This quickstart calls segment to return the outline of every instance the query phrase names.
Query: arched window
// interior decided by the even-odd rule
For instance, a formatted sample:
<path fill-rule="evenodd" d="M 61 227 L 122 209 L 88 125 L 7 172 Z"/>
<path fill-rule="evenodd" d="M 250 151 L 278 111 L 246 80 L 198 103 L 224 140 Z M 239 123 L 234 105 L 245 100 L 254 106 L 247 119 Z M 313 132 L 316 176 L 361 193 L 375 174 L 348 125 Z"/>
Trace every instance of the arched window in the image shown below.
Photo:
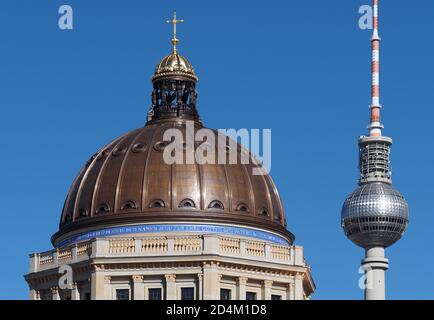
<path fill-rule="evenodd" d="M 243 203 L 242 203 L 238 204 L 238 205 L 236 209 L 236 211 L 245 212 L 249 212 L 249 209 L 247 205 Z"/>
<path fill-rule="evenodd" d="M 149 207 L 152 208 L 164 208 L 165 206 L 165 205 L 164 201 L 163 201 L 159 199 L 155 200 L 154 200 L 150 203 Z"/>
<path fill-rule="evenodd" d="M 224 208 L 223 203 L 217 200 L 215 200 L 211 202 L 208 207 L 210 209 L 224 210 Z"/>
<path fill-rule="evenodd" d="M 98 214 L 106 213 L 110 212 L 110 205 L 107 203 L 101 203 L 98 208 L 96 212 Z"/>
<path fill-rule="evenodd" d="M 79 211 L 79 213 L 80 217 L 84 217 L 88 216 L 88 210 L 85 208 L 81 208 Z"/>
<path fill-rule="evenodd" d="M 121 210 L 126 210 L 137 209 L 137 206 L 135 202 L 133 201 L 129 200 L 125 202 L 124 202 L 121 207 Z"/>
<path fill-rule="evenodd" d="M 145 144 L 141 143 L 138 143 L 134 145 L 131 150 L 134 153 L 138 153 L 143 152 L 146 148 Z"/>
<path fill-rule="evenodd" d="M 194 208 L 196 207 L 194 201 L 190 199 L 184 199 L 184 201 L 183 199 L 179 205 L 180 208 Z"/>
<path fill-rule="evenodd" d="M 263 216 L 267 216 L 269 215 L 268 211 L 266 207 L 261 207 L 259 210 L 259 215 Z"/>

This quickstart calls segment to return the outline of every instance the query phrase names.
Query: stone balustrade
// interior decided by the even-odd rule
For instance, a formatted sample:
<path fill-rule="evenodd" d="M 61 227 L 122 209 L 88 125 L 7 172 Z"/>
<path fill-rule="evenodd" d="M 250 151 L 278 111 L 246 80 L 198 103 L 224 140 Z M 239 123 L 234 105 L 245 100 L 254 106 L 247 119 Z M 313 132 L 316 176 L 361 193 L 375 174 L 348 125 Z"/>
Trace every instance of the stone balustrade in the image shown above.
<path fill-rule="evenodd" d="M 134 238 L 115 238 L 109 240 L 109 253 L 114 254 L 125 254 L 134 253 L 135 251 L 135 242 Z"/>
<path fill-rule="evenodd" d="M 168 242 L 166 237 L 160 237 L 156 238 L 143 238 L 141 241 L 141 252 L 146 254 L 147 253 L 164 253 L 168 251 Z"/>
<path fill-rule="evenodd" d="M 266 242 L 240 238 L 217 235 L 197 235 L 192 236 L 146 236 L 119 238 L 99 238 L 62 248 L 30 255 L 31 265 L 31 273 L 56 267 L 63 264 L 70 264 L 86 260 L 90 258 L 99 258 L 120 256 L 125 257 L 131 256 L 139 257 L 190 255 L 212 255 L 242 258 L 259 261 L 275 262 L 289 265 L 306 266 L 303 255 L 303 248 L 296 246 L 284 246 Z"/>

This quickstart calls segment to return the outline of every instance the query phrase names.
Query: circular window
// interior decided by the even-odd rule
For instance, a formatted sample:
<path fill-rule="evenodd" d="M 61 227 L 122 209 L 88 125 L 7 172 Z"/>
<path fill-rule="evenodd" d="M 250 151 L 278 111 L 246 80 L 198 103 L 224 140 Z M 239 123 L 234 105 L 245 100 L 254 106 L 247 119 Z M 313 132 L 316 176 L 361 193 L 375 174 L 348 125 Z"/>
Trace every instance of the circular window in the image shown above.
<path fill-rule="evenodd" d="M 138 143 L 134 145 L 131 150 L 132 150 L 133 153 L 139 153 L 144 151 L 146 147 L 145 144 L 141 143 Z"/>
<path fill-rule="evenodd" d="M 190 199 L 184 199 L 184 201 L 183 199 L 179 205 L 180 208 L 194 208 L 196 207 L 194 201 Z"/>
<path fill-rule="evenodd" d="M 217 200 L 213 201 L 212 201 L 208 207 L 209 209 L 224 210 L 224 208 L 223 203 Z"/>
<path fill-rule="evenodd" d="M 267 208 L 263 207 L 261 209 L 260 207 L 259 214 L 259 215 L 263 216 L 267 216 L 269 215 L 268 212 Z"/>
<path fill-rule="evenodd" d="M 106 213 L 110 212 L 110 207 L 108 203 L 101 203 L 99 207 L 96 212 L 98 214 Z"/>
<path fill-rule="evenodd" d="M 88 210 L 85 208 L 81 208 L 79 211 L 79 213 L 80 217 L 84 217 L 88 216 Z"/>
<path fill-rule="evenodd" d="M 166 147 L 172 142 L 166 141 L 159 141 L 161 142 L 157 142 L 154 146 L 154 149 L 157 151 L 164 151 L 165 147 Z"/>
<path fill-rule="evenodd" d="M 155 200 L 151 202 L 149 206 L 151 208 L 164 208 L 165 206 L 165 205 L 164 201 L 160 200 Z"/>
<path fill-rule="evenodd" d="M 249 209 L 247 205 L 243 203 L 241 203 L 237 206 L 236 211 L 245 212 L 249 212 Z"/>
<path fill-rule="evenodd" d="M 121 207 L 121 210 L 128 210 L 137 209 L 137 206 L 135 202 L 130 200 L 129 200 L 125 202 L 124 202 Z"/>
<path fill-rule="evenodd" d="M 101 152 L 97 159 L 98 161 L 103 159 L 107 157 L 110 152 L 108 149 L 105 149 L 105 150 Z"/>
<path fill-rule="evenodd" d="M 124 153 L 125 153 L 126 149 L 126 147 L 124 146 L 117 146 L 113 149 L 112 154 L 114 156 L 118 156 Z"/>

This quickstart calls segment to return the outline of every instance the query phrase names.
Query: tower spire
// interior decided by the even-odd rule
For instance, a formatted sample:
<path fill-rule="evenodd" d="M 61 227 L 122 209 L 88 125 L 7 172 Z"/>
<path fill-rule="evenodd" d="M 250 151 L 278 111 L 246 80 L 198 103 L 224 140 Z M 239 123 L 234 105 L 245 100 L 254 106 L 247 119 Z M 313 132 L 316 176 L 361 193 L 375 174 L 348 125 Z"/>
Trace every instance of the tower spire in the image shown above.
<path fill-rule="evenodd" d="M 177 25 L 178 23 L 182 23 L 185 21 L 181 19 L 179 20 L 178 21 L 176 11 L 174 11 L 172 20 L 168 20 L 165 22 L 170 23 L 174 24 L 173 25 L 173 37 L 171 41 L 173 46 L 173 53 L 176 53 L 177 51 L 177 44 L 179 43 L 179 39 L 177 37 Z"/>
<path fill-rule="evenodd" d="M 370 108 L 371 112 L 370 120 L 370 124 L 368 128 L 370 132 L 370 136 L 381 136 L 382 132 L 383 126 L 380 121 L 380 112 L 381 108 L 380 99 L 380 85 L 379 81 L 380 73 L 380 60 L 379 55 L 381 38 L 379 36 L 378 0 L 373 0 L 373 35 L 371 39 L 372 53 L 372 99 Z"/>

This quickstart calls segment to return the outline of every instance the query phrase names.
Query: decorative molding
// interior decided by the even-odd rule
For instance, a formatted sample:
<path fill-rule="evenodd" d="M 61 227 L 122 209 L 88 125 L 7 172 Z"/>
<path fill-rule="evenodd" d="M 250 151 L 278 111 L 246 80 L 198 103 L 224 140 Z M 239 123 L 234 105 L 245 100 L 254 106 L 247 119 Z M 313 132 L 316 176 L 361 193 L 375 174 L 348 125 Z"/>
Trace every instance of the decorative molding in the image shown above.
<path fill-rule="evenodd" d="M 75 243 L 86 241 L 95 238 L 101 238 L 109 236 L 143 233 L 165 233 L 184 232 L 218 234 L 226 234 L 247 237 L 254 238 L 282 245 L 289 245 L 288 241 L 284 238 L 280 236 L 267 231 L 235 226 L 196 224 L 147 224 L 143 225 L 122 226 L 107 228 L 84 233 L 65 239 L 56 245 L 60 247 Z"/>

